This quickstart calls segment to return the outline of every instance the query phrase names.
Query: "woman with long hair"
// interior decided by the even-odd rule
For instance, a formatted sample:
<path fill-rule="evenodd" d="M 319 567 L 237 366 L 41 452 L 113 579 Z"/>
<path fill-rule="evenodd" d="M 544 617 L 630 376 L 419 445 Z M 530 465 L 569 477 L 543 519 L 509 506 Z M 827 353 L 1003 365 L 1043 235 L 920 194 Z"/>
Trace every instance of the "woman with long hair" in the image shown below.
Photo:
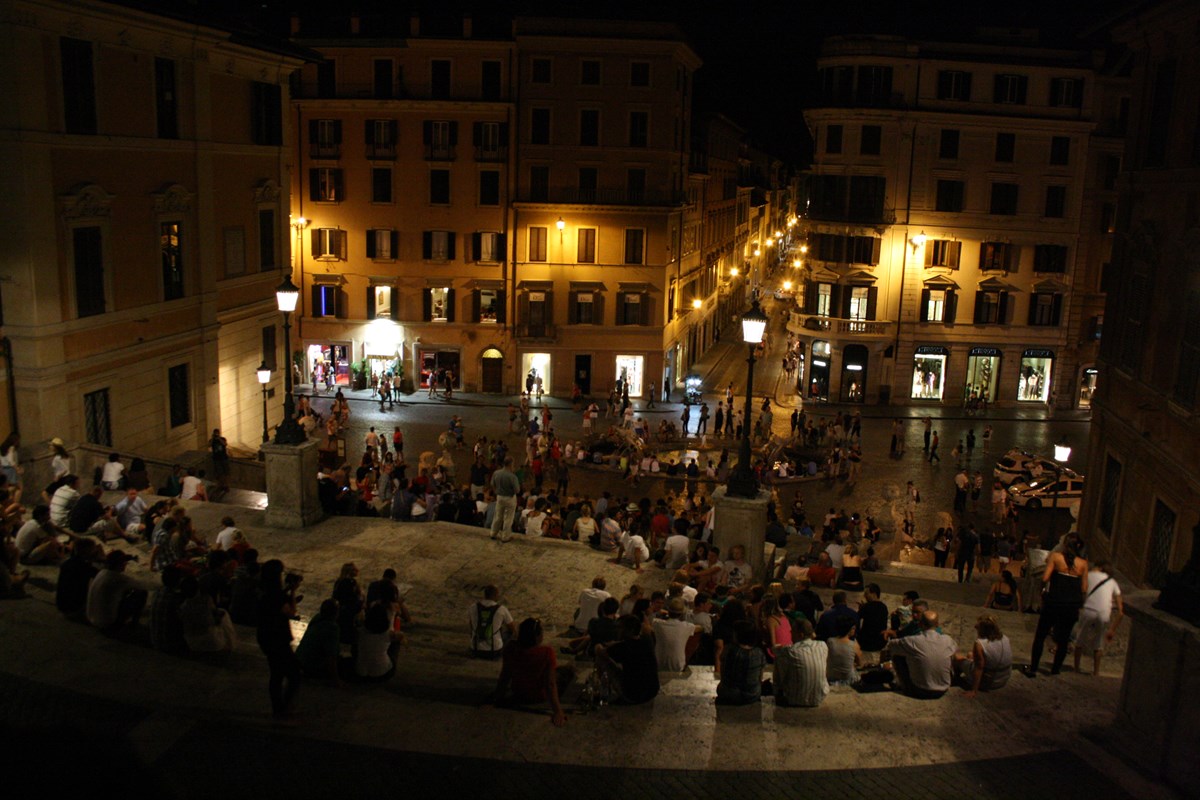
<path fill-rule="evenodd" d="M 849 544 L 844 549 L 842 566 L 837 587 L 844 590 L 855 592 L 862 591 L 864 584 L 862 570 L 862 559 L 855 544 Z"/>
<path fill-rule="evenodd" d="M 1015 611 L 1021 608 L 1021 598 L 1017 582 L 1010 570 L 1004 570 L 999 578 L 992 586 L 984 606 L 985 608 L 1008 611 Z"/>
<path fill-rule="evenodd" d="M 1012 671 L 1012 651 L 1009 639 L 1002 632 L 996 618 L 990 615 L 979 616 L 975 627 L 978 637 L 969 655 L 957 654 L 954 658 L 956 670 L 967 688 L 966 697 L 975 697 L 979 691 L 989 691 L 1000 688 L 1007 683 Z"/>
<path fill-rule="evenodd" d="M 1088 563 L 1081 555 L 1084 545 L 1079 535 L 1072 533 L 1064 539 L 1062 551 L 1050 553 L 1042 578 L 1043 590 L 1042 606 L 1033 643 L 1029 667 L 1024 674 L 1031 678 L 1036 678 L 1046 636 L 1052 634 L 1056 646 L 1051 674 L 1058 674 L 1067 655 L 1070 633 L 1077 619 L 1087 592 Z"/>

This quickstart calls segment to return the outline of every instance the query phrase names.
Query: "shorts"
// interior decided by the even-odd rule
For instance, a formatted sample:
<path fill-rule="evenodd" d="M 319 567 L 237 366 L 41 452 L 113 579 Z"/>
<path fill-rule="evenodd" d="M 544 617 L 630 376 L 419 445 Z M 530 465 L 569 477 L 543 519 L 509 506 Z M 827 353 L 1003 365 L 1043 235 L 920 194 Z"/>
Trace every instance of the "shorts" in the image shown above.
<path fill-rule="evenodd" d="M 1083 610 L 1080 614 L 1080 618 L 1073 630 L 1071 638 L 1078 650 L 1085 653 L 1098 651 L 1103 649 L 1105 631 L 1108 623 L 1092 611 Z"/>

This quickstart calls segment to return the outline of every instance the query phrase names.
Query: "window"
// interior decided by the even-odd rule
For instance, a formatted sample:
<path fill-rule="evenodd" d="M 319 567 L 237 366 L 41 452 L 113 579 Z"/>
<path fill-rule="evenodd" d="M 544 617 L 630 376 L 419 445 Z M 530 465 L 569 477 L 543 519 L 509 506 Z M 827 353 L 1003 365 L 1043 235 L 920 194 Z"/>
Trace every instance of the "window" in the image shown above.
<path fill-rule="evenodd" d="M 1040 244 L 1035 246 L 1034 272 L 1066 273 L 1067 247 L 1060 245 Z"/>
<path fill-rule="evenodd" d="M 627 170 L 627 201 L 631 203 L 641 203 L 645 201 L 646 189 L 646 173 L 645 169 L 639 168 L 632 168 Z"/>
<path fill-rule="evenodd" d="M 423 236 L 423 259 L 437 261 L 450 261 L 455 259 L 455 236 L 453 232 L 445 231 L 424 231 Z"/>
<path fill-rule="evenodd" d="M 283 130 L 282 101 L 281 86 L 262 82 L 254 82 L 252 92 L 252 141 L 257 145 L 282 146 Z"/>
<path fill-rule="evenodd" d="M 245 243 L 245 229 L 239 226 L 231 226 L 223 229 L 223 249 L 225 269 L 224 274 L 226 278 L 244 274 L 246 270 Z"/>
<path fill-rule="evenodd" d="M 328 228 L 319 228 L 311 231 L 312 247 L 312 258 L 320 260 L 346 260 L 346 232 L 340 229 Z"/>
<path fill-rule="evenodd" d="M 396 259 L 398 254 L 398 232 L 390 229 L 371 229 L 366 232 L 366 254 L 369 259 L 387 261 Z"/>
<path fill-rule="evenodd" d="M 819 70 L 819 78 L 821 82 L 821 94 L 822 102 L 828 105 L 845 105 L 852 101 L 853 67 L 847 66 L 839 66 L 826 68 Z"/>
<path fill-rule="evenodd" d="M 963 208 L 964 188 L 964 181 L 938 180 L 937 185 L 936 210 L 940 212 L 961 212 Z"/>
<path fill-rule="evenodd" d="M 310 174 L 310 200 L 317 202 L 339 202 L 344 198 L 343 171 L 339 168 L 314 168 L 309 170 Z"/>
<path fill-rule="evenodd" d="M 629 85 L 632 87 L 650 87 L 650 64 L 647 62 L 632 62 L 630 65 L 630 80 Z"/>
<path fill-rule="evenodd" d="M 426 159 L 447 161 L 452 160 L 456 157 L 457 131 L 458 122 L 450 121 L 426 120 L 423 125 L 423 138 L 426 151 Z"/>
<path fill-rule="evenodd" d="M 495 323 L 502 322 L 504 317 L 504 299 L 502 290 L 491 288 L 478 289 L 476 293 L 478 305 L 478 311 L 474 320 L 481 323 Z"/>
<path fill-rule="evenodd" d="M 486 170 L 479 173 L 479 197 L 478 201 L 480 206 L 498 206 L 500 203 L 500 173 L 495 170 Z"/>
<path fill-rule="evenodd" d="M 276 213 L 274 209 L 261 209 L 258 213 L 258 238 L 259 268 L 261 272 L 273 271 L 278 265 L 278 250 L 277 241 L 278 231 L 276 223 Z"/>
<path fill-rule="evenodd" d="M 979 267 L 981 271 L 995 270 L 1008 271 L 1012 262 L 1013 249 L 1011 244 L 1004 242 L 982 242 L 980 248 L 980 258 Z"/>
<path fill-rule="evenodd" d="M 1173 395 L 1175 400 L 1190 409 L 1196 406 L 1197 392 L 1200 387 L 1200 291 L 1192 290 L 1187 294 L 1185 311 L 1182 322 L 1182 335 L 1180 341 Z"/>
<path fill-rule="evenodd" d="M 169 422 L 171 428 L 176 428 L 191 422 L 191 403 L 189 365 L 181 364 L 169 368 L 167 377 L 169 406 Z"/>
<path fill-rule="evenodd" d="M 594 109 L 584 109 L 580 111 L 579 123 L 580 127 L 579 136 L 579 144 L 582 146 L 599 146 L 599 111 Z"/>
<path fill-rule="evenodd" d="M 843 125 L 826 125 L 825 152 L 828 154 L 840 154 L 842 151 L 843 129 Z"/>
<path fill-rule="evenodd" d="M 1054 107 L 1080 108 L 1082 104 L 1082 98 L 1083 80 L 1078 78 L 1053 78 L 1050 83 L 1049 104 Z"/>
<path fill-rule="evenodd" d="M 261 332 L 262 344 L 262 361 L 268 369 L 273 371 L 277 369 L 277 355 L 278 351 L 277 342 L 277 330 L 274 324 L 263 327 Z"/>
<path fill-rule="evenodd" d="M 938 157 L 942 159 L 957 159 L 959 155 L 960 131 L 956 129 L 942 129 L 940 133 Z"/>
<path fill-rule="evenodd" d="M 60 40 L 62 83 L 64 110 L 64 126 L 67 133 L 91 135 L 97 133 L 96 101 L 92 42 L 62 36 Z"/>
<path fill-rule="evenodd" d="M 891 67 L 876 66 L 859 66 L 856 70 L 856 100 L 863 105 L 876 106 L 885 105 L 889 103 L 891 99 L 892 77 L 893 71 Z"/>
<path fill-rule="evenodd" d="M 1001 324 L 1005 322 L 1004 300 L 1006 293 L 998 291 L 978 291 L 976 295 L 976 304 L 974 314 L 974 323 L 979 324 Z"/>
<path fill-rule="evenodd" d="M 504 261 L 504 236 L 497 232 L 475 232 L 472 237 L 472 247 L 475 262 L 496 263 Z"/>
<path fill-rule="evenodd" d="M 1058 326 L 1062 299 L 1062 294 L 1045 292 L 1038 292 L 1031 295 L 1028 324 L 1032 326 Z"/>
<path fill-rule="evenodd" d="M 395 159 L 397 138 L 397 120 L 375 119 L 365 121 L 365 132 L 366 154 L 368 158 L 377 159 Z"/>
<path fill-rule="evenodd" d="M 923 321 L 938 322 L 943 321 L 946 308 L 946 290 L 935 289 L 925 290 L 927 296 L 925 300 Z"/>
<path fill-rule="evenodd" d="M 1111 191 L 1116 189 L 1117 181 L 1121 171 L 1122 160 L 1119 155 L 1108 155 L 1103 157 L 1101 164 L 1102 173 L 1101 177 L 1103 189 Z"/>
<path fill-rule="evenodd" d="M 875 125 L 864 125 L 861 130 L 860 147 L 860 154 L 865 155 L 879 155 L 881 151 L 881 142 L 882 130 L 881 126 Z"/>
<path fill-rule="evenodd" d="M 372 202 L 377 203 L 391 203 L 393 199 L 392 180 L 392 170 L 389 168 L 372 168 L 371 172 L 372 176 Z"/>
<path fill-rule="evenodd" d="M 580 167 L 578 171 L 578 197 L 581 202 L 594 202 L 597 196 L 598 176 L 598 170 L 594 167 Z"/>
<path fill-rule="evenodd" d="M 424 321 L 443 322 L 454 322 L 454 290 L 447 287 L 425 289 L 425 301 L 428 305 L 425 310 Z"/>
<path fill-rule="evenodd" d="M 83 403 L 85 420 L 85 434 L 87 442 L 106 447 L 112 447 L 111 420 L 109 406 L 109 388 L 104 388 L 83 395 Z"/>
<path fill-rule="evenodd" d="M 483 100 L 499 100 L 502 96 L 501 69 L 501 62 L 496 60 L 484 60 L 481 67 L 481 94 Z"/>
<path fill-rule="evenodd" d="M 177 139 L 179 135 L 178 128 L 178 100 L 176 86 L 176 65 L 174 60 L 156 57 L 154 62 L 155 72 L 155 97 L 157 132 L 158 138 Z"/>
<path fill-rule="evenodd" d="M 945 267 L 957 269 L 959 265 L 959 258 L 961 250 L 961 242 L 952 240 L 929 239 L 925 245 L 925 267 Z"/>
<path fill-rule="evenodd" d="M 378 99 L 391 99 L 394 95 L 394 82 L 395 68 L 393 59 L 387 59 L 375 58 L 373 62 L 373 87 L 374 97 Z"/>
<path fill-rule="evenodd" d="M 77 316 L 81 318 L 101 314 L 106 311 L 106 291 L 103 260 L 103 241 L 100 227 L 77 227 L 72 230 L 73 240 L 74 284 Z"/>
<path fill-rule="evenodd" d="M 832 284 L 824 283 L 818 283 L 816 287 L 814 309 L 814 313 L 820 316 L 829 316 L 832 312 Z"/>
<path fill-rule="evenodd" d="M 1025 75 L 1005 74 L 995 75 L 993 102 L 1004 104 L 1024 104 L 1026 99 L 1028 79 Z"/>
<path fill-rule="evenodd" d="M 1045 211 L 1044 216 L 1048 218 L 1061 218 L 1065 216 L 1066 191 L 1066 186 L 1049 186 L 1046 188 Z"/>
<path fill-rule="evenodd" d="M 624 263 L 629 264 L 640 264 L 644 263 L 644 245 L 645 231 L 641 229 L 625 229 Z"/>
<path fill-rule="evenodd" d="M 538 58 L 536 57 L 532 59 L 531 68 L 531 82 L 539 84 L 549 84 L 552 80 L 552 63 L 550 58 Z"/>
<path fill-rule="evenodd" d="M 431 61 L 430 84 L 430 95 L 432 99 L 448 99 L 451 95 L 451 61 L 443 59 L 435 59 Z"/>
<path fill-rule="evenodd" d="M 848 318 L 852 320 L 867 320 L 871 318 L 869 311 L 870 304 L 869 300 L 870 294 L 870 287 L 849 287 L 849 303 Z"/>
<path fill-rule="evenodd" d="M 601 83 L 601 62 L 597 60 L 588 59 L 581 61 L 580 81 L 581 85 L 599 86 Z"/>
<path fill-rule="evenodd" d="M 648 144 L 648 126 L 649 116 L 648 112 L 640 111 L 632 111 L 629 116 L 629 147 L 646 147 Z"/>
<path fill-rule="evenodd" d="M 338 317 L 343 316 L 344 310 L 341 304 L 341 293 L 338 286 L 333 284 L 319 284 L 313 286 L 312 295 L 312 314 L 313 318 Z"/>
<path fill-rule="evenodd" d="M 181 244 L 181 227 L 179 221 L 160 222 L 160 251 L 163 286 L 163 300 L 168 301 L 184 297 L 184 277 Z"/>
<path fill-rule="evenodd" d="M 1177 66 L 1176 59 L 1166 59 L 1159 63 L 1156 70 L 1149 104 L 1150 110 L 1147 121 L 1145 141 L 1142 162 L 1145 167 L 1157 167 L 1165 165 L 1170 132 L 1174 129 L 1172 122 Z"/>
<path fill-rule="evenodd" d="M 578 292 L 574 294 L 574 305 L 571 321 L 575 324 L 596 324 L 600 322 L 594 313 L 596 305 L 593 292 Z"/>
<path fill-rule="evenodd" d="M 937 87 L 937 99 L 944 100 L 970 101 L 972 73 L 962 71 L 950 70 L 940 70 L 938 74 Z"/>
<path fill-rule="evenodd" d="M 989 209 L 989 213 L 997 215 L 1016 215 L 1017 207 L 1019 191 L 1019 184 L 996 182 L 991 185 L 991 197 Z"/>
<path fill-rule="evenodd" d="M 367 290 L 367 318 L 371 320 L 378 319 L 398 319 L 398 301 L 399 293 L 393 285 L 383 284 L 371 284 Z"/>
<path fill-rule="evenodd" d="M 473 143 L 475 147 L 475 156 L 477 161 L 501 161 L 506 157 L 507 149 L 508 127 L 507 123 L 493 122 L 475 122 L 473 126 Z"/>
<path fill-rule="evenodd" d="M 858 236 L 848 237 L 847 252 L 847 261 L 852 264 L 878 265 L 882 239 L 878 237 Z"/>
<path fill-rule="evenodd" d="M 528 260 L 532 262 L 547 262 L 547 237 L 548 229 L 543 226 L 531 226 L 528 230 Z"/>
<path fill-rule="evenodd" d="M 1111 456 L 1106 456 L 1104 475 L 1100 500 L 1097 527 L 1110 537 L 1114 533 L 1121 482 L 1122 464 Z"/>
<path fill-rule="evenodd" d="M 1049 161 L 1050 165 L 1065 165 L 1069 164 L 1070 145 L 1070 138 L 1063 136 L 1056 136 L 1051 138 L 1051 143 Z"/>
<path fill-rule="evenodd" d="M 340 120 L 332 119 L 316 119 L 309 122 L 309 131 L 310 151 L 312 158 L 338 158 L 340 154 L 340 146 L 342 139 L 342 128 Z"/>
<path fill-rule="evenodd" d="M 337 80 L 336 62 L 331 59 L 326 59 L 318 63 L 317 68 L 318 96 L 322 98 L 331 98 L 336 96 Z"/>
<path fill-rule="evenodd" d="M 995 157 L 995 162 L 1010 163 L 1014 161 L 1015 149 L 1015 134 L 1011 133 L 998 133 L 996 138 Z"/>
<path fill-rule="evenodd" d="M 1154 509 L 1145 577 L 1145 582 L 1156 589 L 1164 588 L 1168 576 L 1172 546 L 1174 541 L 1177 516 L 1173 510 L 1156 497 Z"/>
<path fill-rule="evenodd" d="M 617 306 L 617 317 L 616 324 L 621 325 L 644 325 L 649 324 L 648 316 L 649 308 L 648 299 L 643 293 L 635 292 L 621 292 Z"/>
<path fill-rule="evenodd" d="M 549 200 L 549 165 L 534 165 L 530 167 L 529 177 L 530 175 L 529 200 L 535 202 L 545 202 Z"/>
<path fill-rule="evenodd" d="M 1099 216 L 1099 232 L 1103 234 L 1111 234 L 1115 233 L 1115 205 L 1112 203 L 1102 203 Z"/>
<path fill-rule="evenodd" d="M 546 108 L 532 108 L 531 113 L 530 143 L 535 144 L 546 145 L 550 144 L 550 109 Z"/>
<path fill-rule="evenodd" d="M 577 263 L 596 263 L 596 237 L 597 231 L 593 228 L 579 228 L 577 234 Z"/>
<path fill-rule="evenodd" d="M 448 205 L 450 202 L 450 171 L 445 169 L 432 169 L 430 172 L 430 188 L 429 203 L 437 205 Z"/>

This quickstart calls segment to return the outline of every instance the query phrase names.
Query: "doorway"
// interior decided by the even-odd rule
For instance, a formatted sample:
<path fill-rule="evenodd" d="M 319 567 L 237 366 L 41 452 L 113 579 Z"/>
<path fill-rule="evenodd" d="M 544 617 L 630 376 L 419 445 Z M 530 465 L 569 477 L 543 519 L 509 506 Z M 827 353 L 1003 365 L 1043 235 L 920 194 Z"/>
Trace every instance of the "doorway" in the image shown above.
<path fill-rule="evenodd" d="M 579 387 L 582 394 L 586 396 L 591 394 L 591 366 L 592 358 L 590 354 L 588 355 L 575 355 L 575 382 Z"/>
<path fill-rule="evenodd" d="M 481 390 L 485 393 L 503 393 L 503 354 L 496 348 L 488 348 L 481 354 Z"/>
<path fill-rule="evenodd" d="M 841 392 L 843 402 L 863 403 L 867 376 L 868 350 L 864 345 L 847 345 L 843 352 L 843 368 Z"/>

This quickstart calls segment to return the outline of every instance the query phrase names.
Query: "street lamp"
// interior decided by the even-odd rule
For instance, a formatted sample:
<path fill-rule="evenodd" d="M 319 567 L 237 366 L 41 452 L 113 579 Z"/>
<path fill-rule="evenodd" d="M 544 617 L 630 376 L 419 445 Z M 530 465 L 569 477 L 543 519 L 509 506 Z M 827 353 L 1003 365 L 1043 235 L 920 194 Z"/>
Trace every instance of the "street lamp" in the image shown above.
<path fill-rule="evenodd" d="M 261 387 L 263 411 L 263 432 L 262 443 L 267 444 L 270 440 L 269 436 L 267 406 L 267 385 L 271 378 L 271 370 L 267 366 L 264 360 L 259 366 L 256 371 L 257 379 Z"/>
<path fill-rule="evenodd" d="M 739 449 L 739 461 L 729 477 L 727 488 L 727 495 L 745 498 L 756 498 L 758 494 L 758 482 L 751 464 L 750 422 L 753 391 L 754 352 L 757 345 L 761 343 L 768 319 L 755 300 L 750 311 L 742 315 L 741 321 L 744 341 L 749 347 L 746 397 L 744 409 L 743 434 Z"/>
<path fill-rule="evenodd" d="M 285 349 L 285 380 L 284 417 L 276 430 L 275 445 L 294 445 L 304 443 L 308 436 L 296 421 L 293 394 L 290 342 L 290 314 L 296 310 L 300 289 L 292 283 L 290 276 L 286 276 L 276 290 L 277 306 L 279 311 L 283 313 L 284 319 Z"/>
<path fill-rule="evenodd" d="M 563 234 L 565 227 L 565 222 L 561 216 L 557 220 L 555 224 L 558 231 L 560 235 L 560 246 L 563 241 Z"/>
<path fill-rule="evenodd" d="M 1071 448 L 1065 436 L 1054 447 L 1055 481 L 1052 506 L 1052 513 L 1048 539 L 1049 549 L 1056 545 L 1056 527 L 1058 503 L 1062 472 L 1071 454 Z"/>

